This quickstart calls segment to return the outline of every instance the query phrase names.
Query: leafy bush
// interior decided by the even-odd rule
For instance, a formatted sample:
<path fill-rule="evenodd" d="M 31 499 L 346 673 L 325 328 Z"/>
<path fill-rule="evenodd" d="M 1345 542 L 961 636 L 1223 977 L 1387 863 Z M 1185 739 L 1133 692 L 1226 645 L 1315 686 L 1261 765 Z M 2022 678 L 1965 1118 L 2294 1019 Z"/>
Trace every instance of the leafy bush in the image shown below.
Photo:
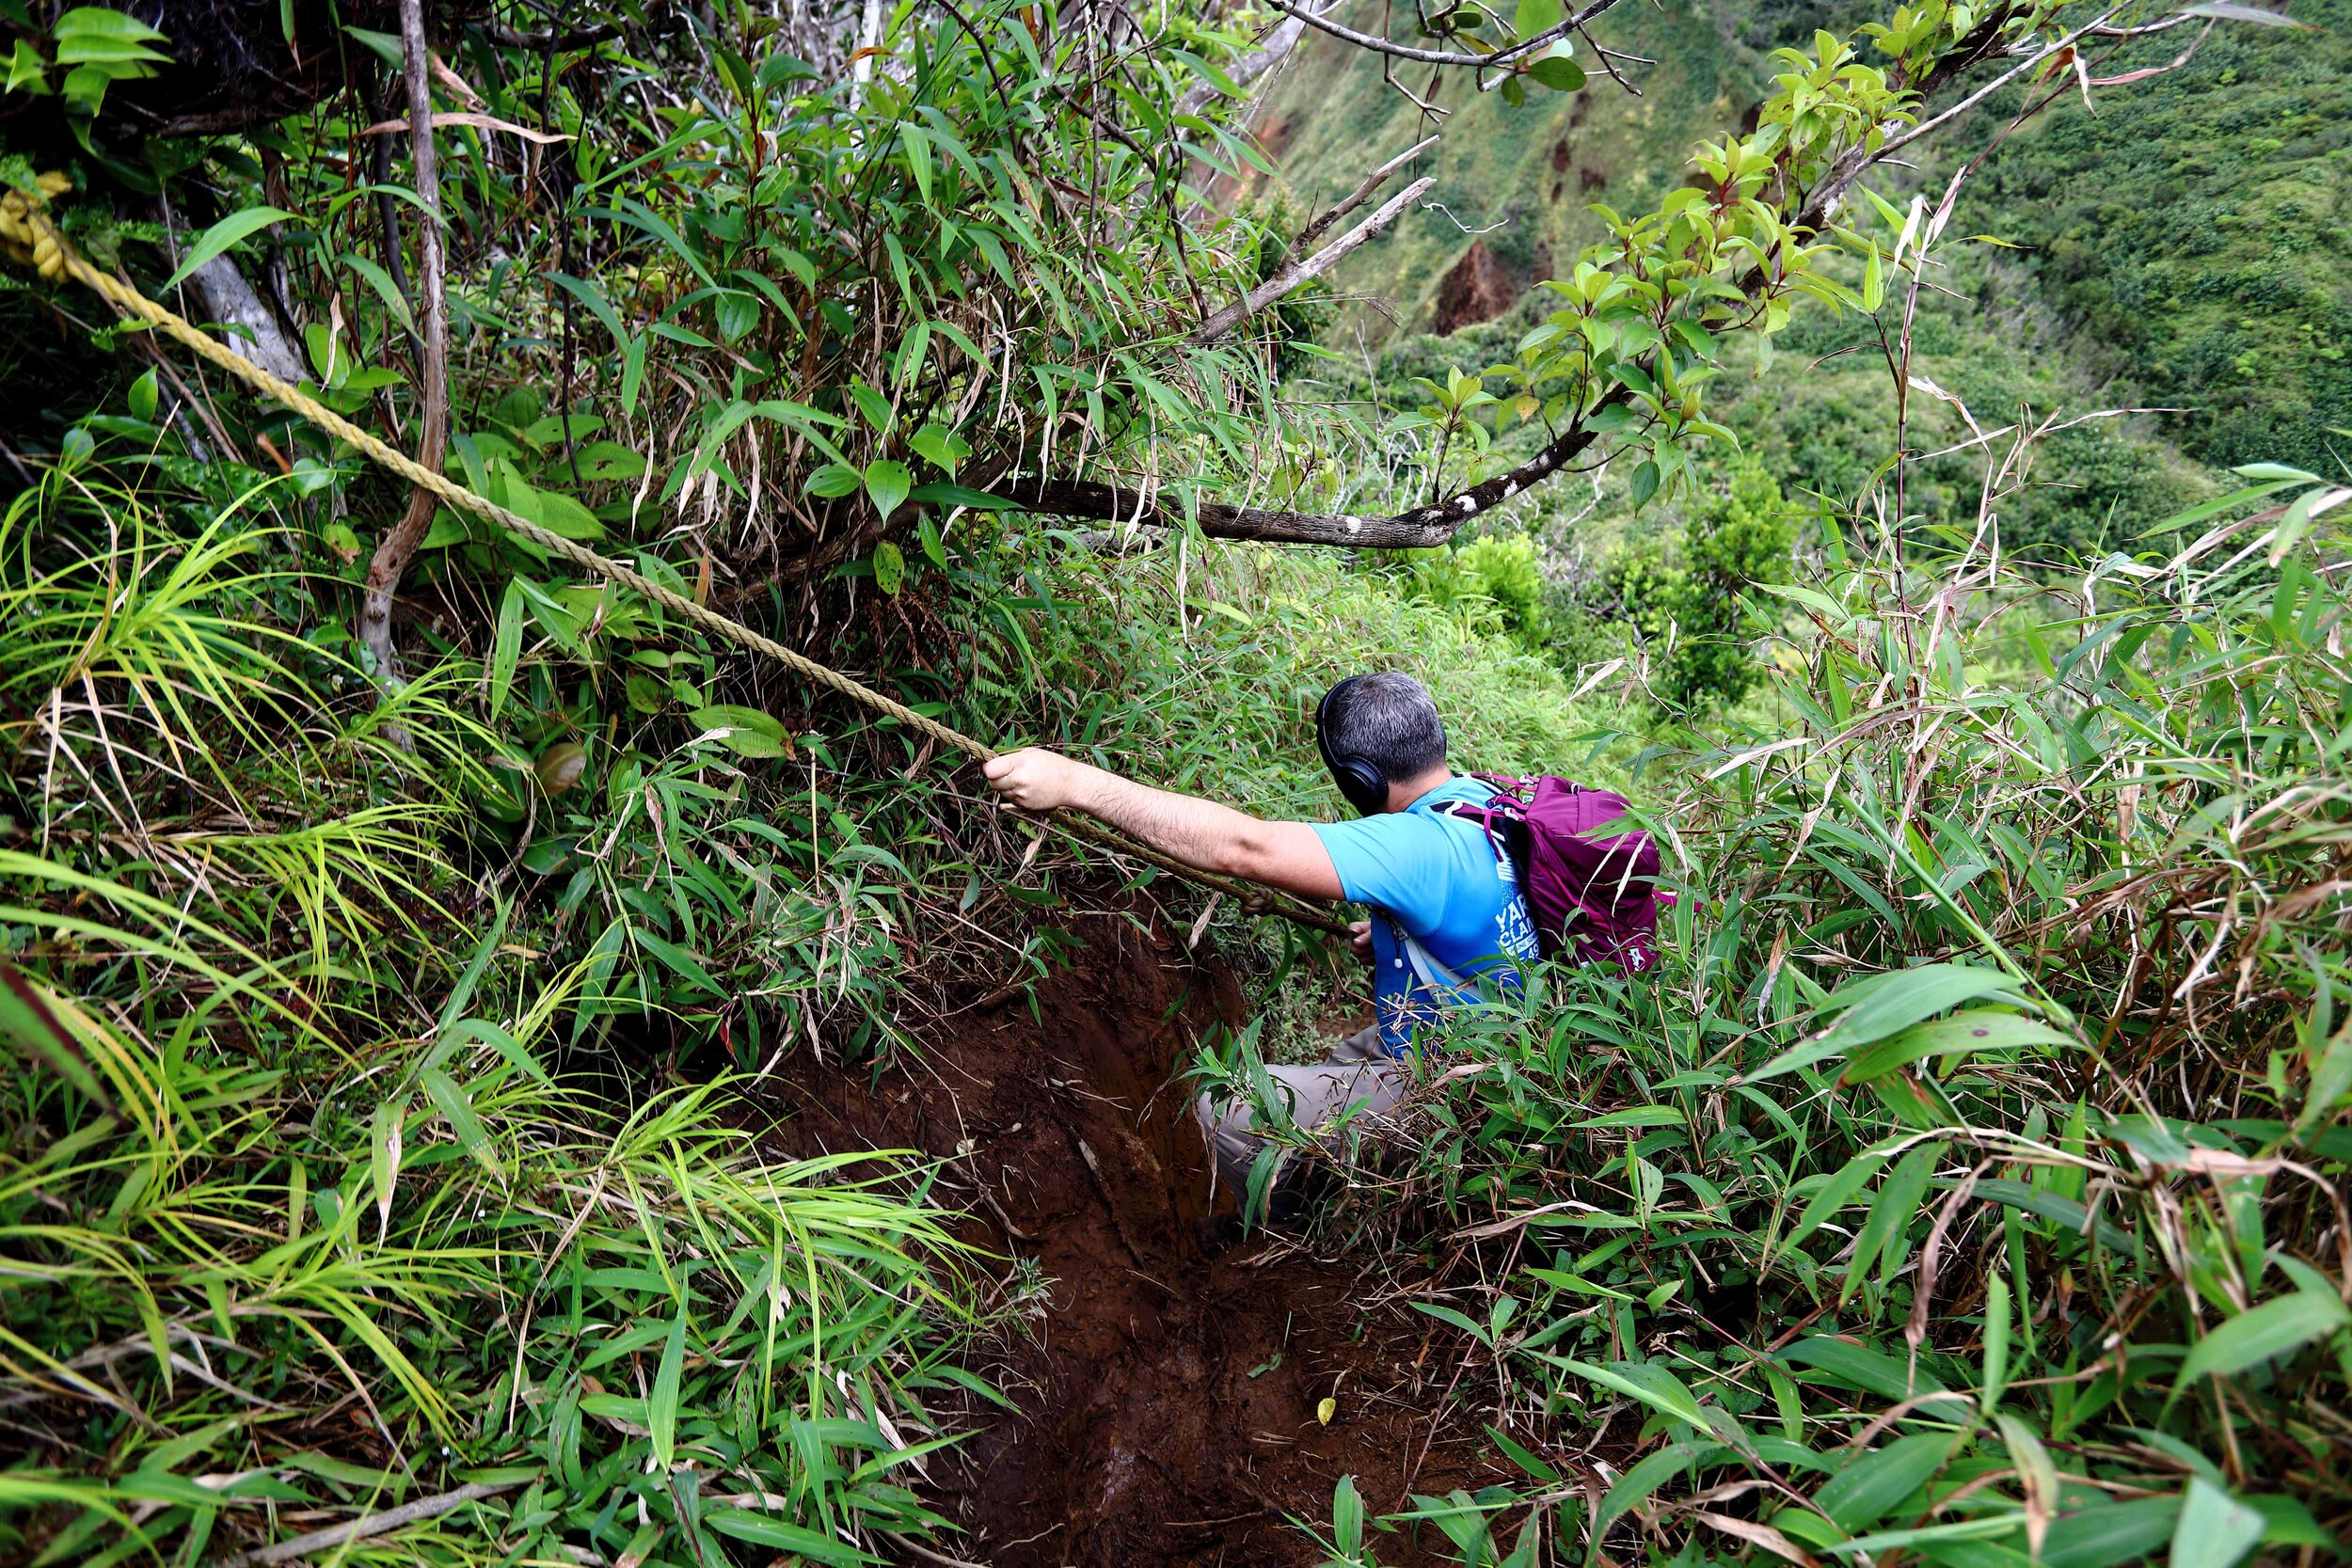
<path fill-rule="evenodd" d="M 1776 482 L 1751 459 L 1735 466 L 1726 483 L 1696 497 L 1671 544 L 1658 531 L 1636 531 L 1612 546 L 1591 582 L 1554 590 L 1559 653 L 1570 669 L 1628 642 L 1654 656 L 1647 689 L 1663 711 L 1683 716 L 1739 702 L 1757 677 L 1743 602 L 1753 588 L 1776 583 L 1788 575 L 1795 531 L 1792 514 Z"/>
<path fill-rule="evenodd" d="M 316 583 L 288 562 L 301 499 L 290 480 L 260 483 L 222 504 L 142 465 L 234 483 L 240 476 L 153 458 L 167 433 L 113 416 L 113 434 L 136 436 L 127 483 L 87 431 L 0 517 L 0 743 L 14 844 L 0 852 L 0 1022 L 14 1063 L 0 1079 L 0 1293 L 12 1454 L 0 1481 L 0 1552 L 18 1561 L 113 1562 L 269 1544 L 315 1523 L 336 1546 L 397 1523 L 360 1550 L 452 1564 L 578 1554 L 715 1563 L 789 1550 L 835 1559 L 883 1532 L 936 1528 L 903 1480 L 942 1424 L 925 1403 L 942 1392 L 960 1409 L 977 1388 L 946 1361 L 974 1325 L 958 1246 L 903 1164 L 782 1163 L 759 1152 L 759 1116 L 723 1078 L 686 1091 L 654 1087 L 633 1110 L 562 1058 L 564 1031 L 692 1009 L 789 1010 L 863 1002 L 852 906 L 750 870 L 748 895 L 704 862 L 790 843 L 712 781 L 729 775 L 716 743 L 689 744 L 657 767 L 623 752 L 593 809 L 558 816 L 565 782 L 485 726 L 474 670 L 431 669 L 386 701 L 316 631 Z M 523 913 L 494 890 L 515 863 L 473 857 L 467 823 L 519 789 L 569 859 L 575 832 L 598 852 L 549 907 Z M 602 936 L 566 935 L 593 909 Z"/>
<path fill-rule="evenodd" d="M 1487 534 L 1457 546 L 1424 551 L 1404 552 L 1412 562 L 1411 590 L 1414 594 L 1442 608 L 1472 611 L 1490 610 L 1504 629 L 1531 649 L 1541 647 L 1546 632 L 1545 589 L 1536 542 L 1526 535 Z"/>

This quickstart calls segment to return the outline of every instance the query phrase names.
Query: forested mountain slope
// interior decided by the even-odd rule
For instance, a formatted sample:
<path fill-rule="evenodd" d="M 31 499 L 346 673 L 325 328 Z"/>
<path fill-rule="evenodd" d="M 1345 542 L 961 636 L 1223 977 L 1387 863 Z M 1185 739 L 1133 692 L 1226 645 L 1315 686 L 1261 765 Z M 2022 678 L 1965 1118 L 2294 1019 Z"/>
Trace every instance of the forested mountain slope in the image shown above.
<path fill-rule="evenodd" d="M 2183 408 L 2139 423 L 2202 465 L 2271 459 L 2325 467 L 2331 429 L 2352 425 L 2352 7 L 2340 0 L 2298 0 L 2291 14 L 2311 27 L 2217 27 L 2176 71 L 2092 88 L 2094 113 L 2075 94 L 1998 150 L 1965 189 L 1951 231 L 1992 236 L 2016 248 L 1979 247 L 1976 277 L 1947 280 L 1957 296 L 1927 296 L 1924 348 L 1955 350 L 2000 419 L 2012 404 Z M 1638 212 L 1682 177 L 1690 146 L 1740 129 L 1770 83 L 1771 51 L 1853 21 L 1837 8 L 1720 3 L 1615 8 L 1595 25 L 1599 44 L 1658 62 L 1625 67 L 1639 99 L 1611 82 L 1585 50 L 1591 83 L 1578 95 L 1535 94 L 1516 109 L 1496 94 L 1457 93 L 1424 169 L 1438 179 L 1429 201 L 1345 264 L 1339 288 L 1367 300 L 1350 318 L 1373 342 L 1492 317 L 1605 232 L 1592 203 Z M 1267 99 L 1260 128 L 1300 210 L 1343 194 L 1371 164 L 1430 133 L 1427 118 L 1359 51 L 1313 36 Z M 1978 152 L 2022 102 L 2012 89 L 1930 145 L 1889 197 L 1941 188 L 1958 161 Z M 2185 29 L 2137 41 L 2090 73 L 2112 77 L 2173 62 L 2192 34 Z M 1851 463 L 1820 452 L 1790 473 L 1836 480 Z M 1861 341 L 1850 321 L 1834 342 L 1792 344 L 1813 356 Z M 2127 509 L 2155 515 L 2173 495 Z"/>

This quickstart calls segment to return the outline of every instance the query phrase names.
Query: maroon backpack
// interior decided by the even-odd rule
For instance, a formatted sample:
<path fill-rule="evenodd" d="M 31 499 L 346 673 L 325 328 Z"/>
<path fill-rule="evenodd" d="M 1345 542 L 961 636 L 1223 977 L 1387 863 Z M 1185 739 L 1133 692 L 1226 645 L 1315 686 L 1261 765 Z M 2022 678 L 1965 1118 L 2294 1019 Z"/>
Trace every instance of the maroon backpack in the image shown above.
<path fill-rule="evenodd" d="M 1581 786 L 1549 774 L 1521 778 L 1474 774 L 1498 791 L 1486 805 L 1447 801 L 1437 809 L 1480 825 L 1510 855 L 1546 959 L 1568 946 L 1579 962 L 1613 961 L 1629 972 L 1645 971 L 1655 960 L 1655 933 L 1661 895 L 1654 885 L 1661 861 L 1650 835 L 1626 820 L 1629 803 L 1615 792 Z"/>

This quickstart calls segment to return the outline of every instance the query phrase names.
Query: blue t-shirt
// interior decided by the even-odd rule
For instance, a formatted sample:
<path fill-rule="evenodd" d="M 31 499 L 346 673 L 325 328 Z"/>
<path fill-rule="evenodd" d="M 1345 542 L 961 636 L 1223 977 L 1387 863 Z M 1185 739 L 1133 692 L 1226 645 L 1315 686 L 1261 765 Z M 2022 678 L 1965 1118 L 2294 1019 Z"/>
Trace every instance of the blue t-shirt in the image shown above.
<path fill-rule="evenodd" d="M 1518 986 L 1520 962 L 1532 963 L 1539 957 L 1536 937 L 1509 857 L 1479 824 L 1439 812 L 1436 807 L 1454 800 L 1482 805 L 1493 797 L 1493 787 L 1471 777 L 1455 777 L 1401 811 L 1316 827 L 1347 899 L 1374 906 L 1371 925 L 1375 964 L 1375 1012 L 1384 1043 L 1393 1055 L 1406 1053 L 1414 1027 L 1430 1022 L 1442 1006 L 1477 998 L 1476 982 L 1505 990 Z"/>

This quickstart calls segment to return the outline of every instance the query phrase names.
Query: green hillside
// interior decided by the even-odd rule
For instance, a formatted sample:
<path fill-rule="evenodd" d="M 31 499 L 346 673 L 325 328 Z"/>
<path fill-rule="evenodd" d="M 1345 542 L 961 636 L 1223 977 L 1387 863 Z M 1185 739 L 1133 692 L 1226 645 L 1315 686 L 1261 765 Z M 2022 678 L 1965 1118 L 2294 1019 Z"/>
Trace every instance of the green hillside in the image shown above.
<path fill-rule="evenodd" d="M 1761 56 L 1736 40 L 1726 10 L 1701 4 L 1620 7 L 1600 37 L 1609 47 L 1658 60 L 1644 71 L 1641 99 L 1624 94 L 1596 70 L 1593 86 L 1574 96 L 1538 93 L 1515 110 L 1495 94 L 1449 96 L 1443 141 L 1422 166 L 1438 180 L 1428 199 L 1445 204 L 1453 215 L 1422 207 L 1404 216 L 1382 241 L 1359 252 L 1343 273 L 1341 288 L 1380 296 L 1407 328 L 1426 325 L 1440 281 L 1472 242 L 1464 230 L 1486 230 L 1486 245 L 1520 279 L 1541 276 L 1552 258 L 1566 261 L 1603 231 L 1588 204 L 1640 208 L 1681 178 L 1681 163 L 1693 140 L 1735 126 L 1766 80 Z M 1321 35 L 1309 36 L 1270 101 L 1261 128 L 1293 193 L 1301 205 L 1328 202 L 1345 194 L 1373 166 L 1430 134 L 1420 109 L 1383 80 L 1372 57 Z"/>
<path fill-rule="evenodd" d="M 1923 297 L 1918 342 L 1931 376 L 1994 424 L 2029 404 L 2038 416 L 2127 407 L 2180 408 L 2069 433 L 2088 487 L 2058 501 L 2074 518 L 2058 533 L 2082 544 L 2085 517 L 2153 518 L 2177 500 L 2189 467 L 2269 459 L 2329 467 L 2329 430 L 2352 426 L 2352 4 L 2307 0 L 2295 10 L 2312 31 L 2226 24 L 2202 40 L 2189 64 L 2162 76 L 2097 89 L 2095 113 L 2072 95 L 1995 153 L 1966 189 L 1950 231 L 2006 242 L 1950 253 L 1949 293 Z M 1422 207 L 1341 269 L 1340 291 L 1365 298 L 1356 324 L 1408 361 L 1479 356 L 1403 341 L 1431 326 L 1443 280 L 1479 237 L 1519 288 L 1549 275 L 1601 232 L 1590 203 L 1638 210 L 1680 178 L 1691 145 L 1736 130 L 1769 81 L 1769 52 L 1842 20 L 1831 8 L 1726 5 L 1686 8 L 1619 7 L 1603 20 L 1600 42 L 1659 62 L 1635 71 L 1637 100 L 1597 72 L 1582 94 L 1535 96 L 1522 108 L 1462 93 L 1425 167 L 1451 214 Z M 1802 319 L 1783 356 L 1849 353 L 1795 386 L 1768 373 L 1739 429 L 1765 444 L 1788 480 L 1845 490 L 1884 450 L 1885 372 L 1872 324 Z M 1422 114 L 1359 52 L 1314 38 L 1270 99 L 1262 127 L 1298 205 L 1342 195 L 1377 157 L 1427 134 Z M 1886 195 L 1939 194 L 1956 161 L 1978 152 L 2019 104 L 2014 92 L 1996 99 L 1926 149 L 1915 170 L 1889 172 Z M 2193 35 L 2185 28 L 2138 41 L 2095 69 L 2109 76 L 2171 62 Z M 1504 325 L 1533 320 L 1536 303 L 1524 297 Z"/>

